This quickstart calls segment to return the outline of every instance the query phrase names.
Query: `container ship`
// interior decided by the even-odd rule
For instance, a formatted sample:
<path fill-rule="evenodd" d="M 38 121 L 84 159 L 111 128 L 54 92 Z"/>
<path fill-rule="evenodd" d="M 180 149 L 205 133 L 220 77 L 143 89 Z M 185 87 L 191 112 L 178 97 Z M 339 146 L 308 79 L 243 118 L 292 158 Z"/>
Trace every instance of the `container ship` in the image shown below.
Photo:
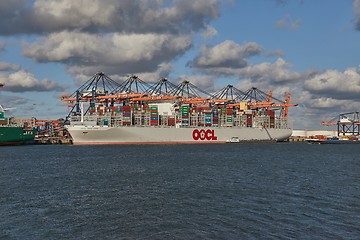
<path fill-rule="evenodd" d="M 291 125 L 288 119 L 288 107 L 297 105 L 290 103 L 290 94 L 286 94 L 285 102 L 272 97 L 271 92 L 265 93 L 254 87 L 245 92 L 229 85 L 213 95 L 205 92 L 188 81 L 184 81 L 178 85 L 172 84 L 166 79 L 162 79 L 158 82 L 151 84 L 144 82 L 136 76 L 132 76 L 123 83 L 117 83 L 103 73 L 98 73 L 72 94 L 63 98 L 69 105 L 69 114 L 66 119 L 66 127 L 72 138 L 74 144 L 196 144 L 249 142 L 276 141 L 283 141 L 288 139 L 292 133 Z M 201 96 L 199 92 L 203 93 L 206 97 Z"/>
<path fill-rule="evenodd" d="M 35 129 L 31 127 L 27 127 L 23 125 L 14 124 L 10 123 L 9 119 L 5 115 L 5 110 L 0 104 L 0 145 L 16 145 L 33 143 L 35 135 Z M 0 84 L 0 87 L 5 86 L 2 84 Z"/>

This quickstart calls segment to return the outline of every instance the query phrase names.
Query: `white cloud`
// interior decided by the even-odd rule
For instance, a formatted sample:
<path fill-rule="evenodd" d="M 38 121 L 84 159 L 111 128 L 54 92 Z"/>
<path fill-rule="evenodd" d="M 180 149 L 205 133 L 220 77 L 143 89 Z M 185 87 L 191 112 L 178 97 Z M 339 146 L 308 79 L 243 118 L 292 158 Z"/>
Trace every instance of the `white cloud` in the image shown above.
<path fill-rule="evenodd" d="M 141 0 L 137 1 L 129 0 L 93 0 L 90 5 L 88 0 L 59 0 L 55 1 L 43 0 L 34 0 L 32 6 L 27 0 L 18 1 L 13 0 L 11 4 L 4 4 L 4 10 L 0 12 L 5 14 L 0 15 L 0 34 L 38 33 L 77 30 L 89 32 L 126 32 L 147 33 L 151 32 L 164 33 L 176 33 L 196 31 L 205 28 L 207 24 L 210 20 L 215 19 L 219 16 L 219 5 L 221 0 L 183 0 L 179 1 L 175 0 L 170 1 L 158 0 Z"/>
<path fill-rule="evenodd" d="M 275 83 L 293 82 L 300 79 L 302 75 L 299 73 L 291 70 L 291 64 L 287 63 L 284 59 L 278 58 L 275 62 L 271 63 L 267 62 L 247 66 L 246 68 L 240 69 L 236 72 L 239 76 L 253 79 L 257 81 L 269 81 Z"/>
<path fill-rule="evenodd" d="M 201 69 L 203 72 L 210 73 L 216 75 L 223 75 L 234 76 L 242 80 L 245 79 L 251 79 L 254 85 L 256 83 L 266 82 L 271 85 L 272 84 L 277 85 L 287 83 L 294 83 L 302 78 L 302 74 L 298 72 L 291 70 L 291 65 L 283 60 L 282 58 L 278 58 L 275 62 L 271 63 L 269 62 L 265 62 L 258 64 L 253 64 L 238 68 L 226 67 L 205 68 Z"/>
<path fill-rule="evenodd" d="M 336 70 L 328 70 L 322 73 L 319 73 L 312 76 L 304 82 L 304 89 L 310 91 L 311 93 L 320 95 L 328 98 L 339 99 L 360 99 L 360 75 L 356 68 L 347 68 L 344 72 L 340 72 Z"/>
<path fill-rule="evenodd" d="M 194 60 L 193 65 L 196 68 L 218 68 L 225 67 L 238 68 L 245 67 L 247 64 L 246 58 L 259 54 L 263 52 L 263 48 L 255 42 L 251 42 L 244 45 L 240 45 L 231 40 L 227 40 L 219 44 L 211 47 L 207 46 L 203 46 L 200 51 L 200 55 Z"/>
<path fill-rule="evenodd" d="M 113 73 L 146 72 L 155 70 L 159 64 L 165 61 L 170 61 L 176 57 L 182 55 L 190 48 L 192 43 L 191 36 L 187 35 L 155 34 L 122 34 L 116 33 L 103 35 L 99 35 L 84 33 L 63 31 L 65 32 L 54 33 L 40 39 L 35 42 L 24 47 L 23 54 L 40 62 L 62 62 L 70 66 L 86 67 L 90 66 L 103 69 L 102 71 Z"/>
<path fill-rule="evenodd" d="M 188 65 L 193 67 L 197 71 L 218 76 L 224 75 L 237 77 L 243 81 L 245 79 L 250 79 L 258 84 L 261 82 L 269 82 L 269 84 L 282 84 L 286 82 L 295 82 L 301 78 L 302 74 L 292 70 L 292 65 L 288 63 L 283 59 L 279 57 L 274 63 L 264 62 L 257 64 L 249 64 L 248 59 L 254 56 L 259 55 L 264 52 L 263 47 L 254 42 L 247 43 L 243 45 L 240 45 L 230 40 L 227 40 L 219 44 L 211 47 L 207 46 L 202 47 L 199 55 L 193 61 L 188 63 Z M 282 52 L 277 51 L 276 53 L 272 53 L 273 56 L 282 54 Z"/>
<path fill-rule="evenodd" d="M 39 80 L 32 74 L 31 73 L 24 70 L 19 70 L 19 71 L 9 74 L 0 74 L 0 82 L 4 83 L 6 87 L 4 90 L 14 92 L 35 91 L 39 91 L 39 92 L 43 91 L 62 90 L 63 90 L 63 88 L 59 86 L 57 82 L 55 81 L 51 81 L 47 79 Z"/>
<path fill-rule="evenodd" d="M 216 91 L 215 86 L 215 84 L 214 86 L 216 80 L 214 77 L 207 75 L 194 75 L 186 76 L 182 75 L 184 76 L 180 76 L 179 81 L 183 81 L 186 80 L 190 82 L 190 83 L 194 85 L 198 88 L 204 91 L 209 93 L 214 92 Z M 209 96 L 204 96 L 203 93 L 199 92 L 198 93 L 199 95 L 204 97 L 208 97 Z"/>
<path fill-rule="evenodd" d="M 20 70 L 21 67 L 19 65 L 6 62 L 0 62 L 0 71 L 4 71 L 15 70 L 15 71 Z"/>
<path fill-rule="evenodd" d="M 88 0 L 59 0 L 55 1 L 43 0 L 35 0 L 33 9 L 37 16 L 45 17 L 53 19 L 53 21 L 64 27 L 72 27 L 76 28 L 85 27 L 93 25 L 98 25 L 102 26 L 110 24 L 111 18 L 116 14 L 116 10 L 122 5 L 120 1 L 98 0 L 92 0 L 90 5 Z M 123 1 L 124 5 L 129 4 L 129 1 Z"/>
<path fill-rule="evenodd" d="M 136 75 L 146 82 L 156 82 L 160 79 L 165 77 L 166 78 L 168 77 L 171 72 L 172 72 L 173 68 L 172 64 L 168 63 L 160 63 L 156 71 L 152 72 L 136 73 L 134 74 Z"/>

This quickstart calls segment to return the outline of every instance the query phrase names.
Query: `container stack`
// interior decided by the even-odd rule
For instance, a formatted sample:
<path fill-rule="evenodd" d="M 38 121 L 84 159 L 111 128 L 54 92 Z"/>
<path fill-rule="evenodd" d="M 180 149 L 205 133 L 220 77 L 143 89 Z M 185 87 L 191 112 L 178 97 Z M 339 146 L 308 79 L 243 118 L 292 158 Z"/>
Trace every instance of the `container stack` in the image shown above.
<path fill-rule="evenodd" d="M 273 110 L 269 110 L 268 109 L 267 114 L 270 118 L 270 128 L 274 128 L 275 126 L 275 112 Z"/>
<path fill-rule="evenodd" d="M 131 120 L 131 107 L 129 106 L 122 106 L 121 110 L 122 110 L 123 121 L 123 125 L 129 126 L 127 125 L 132 125 Z"/>
<path fill-rule="evenodd" d="M 133 123 L 134 125 L 139 126 L 149 125 L 148 120 L 146 125 L 146 120 L 144 106 L 142 105 L 135 105 L 133 109 L 133 118 L 132 118 L 134 122 Z"/>
<path fill-rule="evenodd" d="M 219 120 L 218 109 L 214 108 L 212 114 L 213 114 L 212 118 L 212 122 L 213 126 L 218 126 L 219 122 Z"/>
<path fill-rule="evenodd" d="M 116 116 L 119 112 L 119 110 L 120 110 L 118 106 L 112 106 L 111 109 L 111 114 L 112 116 Z"/>
<path fill-rule="evenodd" d="M 168 120 L 168 126 L 175 126 L 175 117 L 169 117 Z"/>
<path fill-rule="evenodd" d="M 252 113 L 250 114 L 251 113 L 247 113 L 246 116 L 247 117 L 246 124 L 247 127 L 252 127 L 252 119 L 253 121 L 252 116 L 253 118 Z"/>
<path fill-rule="evenodd" d="M 159 117 L 158 106 L 155 105 L 151 105 L 150 108 L 150 125 L 153 126 L 158 126 L 159 124 Z"/>
<path fill-rule="evenodd" d="M 97 108 L 97 112 L 99 116 L 104 116 L 105 112 L 105 106 L 101 105 L 100 104 Z"/>
<path fill-rule="evenodd" d="M 0 125 L 7 125 L 8 123 L 8 119 L 4 117 L 4 112 L 0 112 Z"/>
<path fill-rule="evenodd" d="M 181 112 L 182 126 L 189 126 L 189 105 L 187 104 L 183 105 L 181 107 Z"/>
<path fill-rule="evenodd" d="M 205 116 L 205 126 L 207 127 L 211 127 L 212 125 L 212 110 L 209 106 L 209 108 L 205 108 L 204 107 L 203 112 Z"/>
<path fill-rule="evenodd" d="M 201 124 L 201 122 L 199 122 L 199 119 L 201 119 L 201 109 L 193 108 L 192 111 L 190 110 L 191 113 L 190 117 L 191 121 L 190 119 L 190 125 L 195 127 L 199 126 L 203 126 Z"/>
<path fill-rule="evenodd" d="M 232 126 L 233 124 L 233 109 L 231 108 L 226 108 L 225 112 L 226 116 L 226 126 Z"/>

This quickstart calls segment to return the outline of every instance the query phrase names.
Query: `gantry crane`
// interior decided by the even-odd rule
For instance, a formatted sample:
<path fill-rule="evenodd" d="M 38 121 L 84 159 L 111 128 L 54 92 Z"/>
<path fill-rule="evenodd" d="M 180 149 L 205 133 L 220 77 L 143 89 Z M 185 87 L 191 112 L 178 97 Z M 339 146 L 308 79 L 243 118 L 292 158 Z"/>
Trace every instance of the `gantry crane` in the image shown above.
<path fill-rule="evenodd" d="M 352 135 L 356 136 L 360 135 L 360 126 L 359 128 L 360 123 L 359 112 L 357 111 L 353 111 L 355 112 L 342 113 L 330 120 L 326 121 L 322 121 L 320 124 L 324 126 L 337 126 L 338 136 L 343 135 L 343 136 L 348 135 Z"/>

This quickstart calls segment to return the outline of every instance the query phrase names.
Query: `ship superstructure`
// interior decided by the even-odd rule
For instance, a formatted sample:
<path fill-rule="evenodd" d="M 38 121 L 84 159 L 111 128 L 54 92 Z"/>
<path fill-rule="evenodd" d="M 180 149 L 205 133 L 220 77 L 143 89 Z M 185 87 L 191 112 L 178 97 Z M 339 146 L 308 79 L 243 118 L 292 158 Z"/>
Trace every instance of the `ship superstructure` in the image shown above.
<path fill-rule="evenodd" d="M 272 92 L 266 93 L 256 88 L 252 88 L 243 92 L 230 84 L 216 93 L 210 94 L 197 87 L 186 80 L 177 85 L 163 78 L 152 84 L 144 82 L 136 76 L 131 76 L 121 84 L 114 81 L 100 71 L 71 95 L 62 98 L 69 104 L 68 124 L 67 128 L 73 139 L 74 144 L 122 144 L 171 143 L 224 143 L 234 139 L 240 141 L 282 141 L 290 137 L 292 130 L 291 125 L 288 120 L 288 107 L 297 105 L 290 103 L 290 95 L 286 93 L 286 100 L 282 101 L 272 97 Z"/>

